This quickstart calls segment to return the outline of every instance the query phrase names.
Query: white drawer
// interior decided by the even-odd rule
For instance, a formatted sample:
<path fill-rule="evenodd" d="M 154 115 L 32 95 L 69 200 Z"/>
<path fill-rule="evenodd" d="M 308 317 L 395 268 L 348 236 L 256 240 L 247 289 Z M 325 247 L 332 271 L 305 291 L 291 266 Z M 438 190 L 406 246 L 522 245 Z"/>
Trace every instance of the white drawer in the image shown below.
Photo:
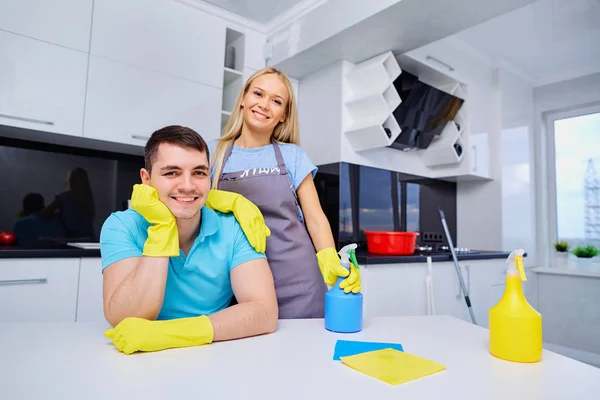
<path fill-rule="evenodd" d="M 74 322 L 75 320 L 80 258 L 70 258 L 66 259 L 0 259 L 0 322 Z"/>
<path fill-rule="evenodd" d="M 107 322 L 104 316 L 102 291 L 103 279 L 101 263 L 101 258 L 82 258 L 80 266 L 79 286 L 77 308 L 77 322 Z"/>

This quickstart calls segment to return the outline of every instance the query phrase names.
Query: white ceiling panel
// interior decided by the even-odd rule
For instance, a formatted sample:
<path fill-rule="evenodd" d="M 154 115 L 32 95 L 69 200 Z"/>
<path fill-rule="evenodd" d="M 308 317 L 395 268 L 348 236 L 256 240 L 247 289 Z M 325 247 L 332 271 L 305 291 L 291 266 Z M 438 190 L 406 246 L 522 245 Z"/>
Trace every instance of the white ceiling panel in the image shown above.
<path fill-rule="evenodd" d="M 203 0 L 206 2 L 259 23 L 266 24 L 273 20 L 274 18 L 304 1 L 305 0 Z"/>
<path fill-rule="evenodd" d="M 541 0 L 530 5 L 506 14 L 464 31 L 454 36 L 481 52 L 520 71 L 535 83 L 542 84 L 595 72 L 600 71 L 600 0 Z"/>

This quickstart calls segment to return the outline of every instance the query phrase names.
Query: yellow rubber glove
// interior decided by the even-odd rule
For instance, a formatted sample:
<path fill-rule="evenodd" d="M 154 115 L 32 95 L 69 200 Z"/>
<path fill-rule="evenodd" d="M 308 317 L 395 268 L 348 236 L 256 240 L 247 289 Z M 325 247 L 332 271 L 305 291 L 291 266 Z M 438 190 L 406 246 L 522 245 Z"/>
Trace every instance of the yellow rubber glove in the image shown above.
<path fill-rule="evenodd" d="M 197 346 L 212 343 L 214 334 L 212 324 L 208 316 L 201 316 L 179 319 L 155 321 L 134 317 L 126 318 L 114 327 L 105 331 L 104 336 L 110 339 L 118 350 L 126 354 L 131 354 L 138 351 L 147 352 L 158 351 L 171 348 L 175 348 Z"/>
<path fill-rule="evenodd" d="M 340 264 L 340 259 L 336 250 L 333 248 L 326 248 L 320 251 L 316 254 L 321 272 L 325 282 L 327 285 L 332 286 L 336 283 L 338 277 L 345 277 L 349 275 L 349 271 Z"/>
<path fill-rule="evenodd" d="M 131 208 L 143 216 L 148 222 L 152 224 L 148 229 L 148 237 L 144 245 L 143 255 L 156 257 L 175 256 L 179 256 L 179 247 L 178 232 L 175 218 L 167 206 L 159 200 L 158 193 L 154 187 L 144 184 L 136 184 L 133 188 L 131 203 Z"/>
<path fill-rule="evenodd" d="M 351 292 L 356 294 L 361 291 L 361 281 L 360 270 L 354 266 L 355 265 L 350 261 L 350 273 L 347 279 L 343 280 L 340 284 L 340 288 L 344 290 L 345 294 Z"/>
<path fill-rule="evenodd" d="M 210 192 L 205 205 L 210 208 L 225 213 L 232 212 L 240 225 L 251 246 L 258 252 L 264 253 L 266 249 L 266 239 L 271 233 L 264 220 L 262 213 L 256 205 L 238 193 L 212 189 Z"/>

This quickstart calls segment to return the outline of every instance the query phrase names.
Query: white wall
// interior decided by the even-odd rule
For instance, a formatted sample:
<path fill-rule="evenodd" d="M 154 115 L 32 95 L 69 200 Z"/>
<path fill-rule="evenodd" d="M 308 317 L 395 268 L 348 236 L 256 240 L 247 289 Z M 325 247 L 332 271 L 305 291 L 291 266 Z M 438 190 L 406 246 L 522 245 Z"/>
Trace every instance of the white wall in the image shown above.
<path fill-rule="evenodd" d="M 298 98 L 301 99 L 298 106 L 300 131 L 300 145 L 315 165 L 321 165 L 340 161 L 340 143 L 342 127 L 342 77 L 343 63 L 338 63 L 318 71 L 302 79 L 298 88 Z"/>
<path fill-rule="evenodd" d="M 522 248 L 526 250 L 528 255 L 525 260 L 525 265 L 536 265 L 535 196 L 533 139 L 534 125 L 534 112 L 533 89 L 532 85 L 511 73 L 502 69 L 498 73 L 498 82 L 500 94 L 501 138 L 500 154 L 501 158 L 501 172 L 500 181 L 501 185 L 502 223 L 502 249 L 511 250 Z"/>
<path fill-rule="evenodd" d="M 547 181 L 547 163 L 545 121 L 547 114 L 558 111 L 566 111 L 586 106 L 600 103 L 600 73 L 598 73 L 534 88 L 534 133 L 533 144 L 535 151 L 535 181 L 537 234 L 538 264 L 546 267 L 549 263 L 548 255 L 550 255 L 549 223 L 556 223 L 548 219 L 548 185 L 555 183 Z"/>
<path fill-rule="evenodd" d="M 537 310 L 542 314 L 543 330 L 543 342 L 563 347 L 555 350 L 560 353 L 584 361 L 600 364 L 600 312 L 597 307 L 600 302 L 600 278 L 588 276 L 572 276 L 556 274 L 537 273 L 538 306 Z"/>
<path fill-rule="evenodd" d="M 457 183 L 457 246 L 483 250 L 502 250 L 502 221 L 500 149 L 500 101 L 498 87 L 498 78 L 494 69 L 465 53 L 460 56 L 469 67 L 463 72 L 467 85 L 469 128 L 471 134 L 487 133 L 489 144 L 490 177 L 494 180 L 485 182 L 473 182 L 461 181 Z"/>

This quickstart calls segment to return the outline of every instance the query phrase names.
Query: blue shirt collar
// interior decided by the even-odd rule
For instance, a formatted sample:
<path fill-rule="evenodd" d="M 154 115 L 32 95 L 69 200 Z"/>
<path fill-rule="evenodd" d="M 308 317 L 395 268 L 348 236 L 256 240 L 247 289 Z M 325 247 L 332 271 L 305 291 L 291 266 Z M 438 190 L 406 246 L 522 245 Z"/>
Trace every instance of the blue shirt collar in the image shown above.
<path fill-rule="evenodd" d="M 201 209 L 201 222 L 200 231 L 198 236 L 197 241 L 204 241 L 205 238 L 214 234 L 218 231 L 219 227 L 219 220 L 217 215 L 215 211 L 204 205 Z"/>

